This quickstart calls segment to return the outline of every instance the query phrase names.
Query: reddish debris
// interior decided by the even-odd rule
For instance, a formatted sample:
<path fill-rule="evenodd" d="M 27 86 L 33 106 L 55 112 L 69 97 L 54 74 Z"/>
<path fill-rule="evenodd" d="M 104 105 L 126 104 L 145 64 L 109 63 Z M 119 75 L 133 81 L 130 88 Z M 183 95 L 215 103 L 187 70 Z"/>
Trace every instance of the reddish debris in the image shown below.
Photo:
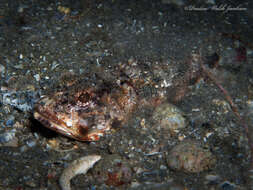
<path fill-rule="evenodd" d="M 120 164 L 114 168 L 112 172 L 108 172 L 108 179 L 104 182 L 109 186 L 119 186 L 130 183 L 132 178 L 131 169 L 125 166 L 123 166 Z"/>
<path fill-rule="evenodd" d="M 245 47 L 241 46 L 240 47 L 236 49 L 237 54 L 236 57 L 236 61 L 241 62 L 246 62 L 247 60 L 247 49 Z"/>

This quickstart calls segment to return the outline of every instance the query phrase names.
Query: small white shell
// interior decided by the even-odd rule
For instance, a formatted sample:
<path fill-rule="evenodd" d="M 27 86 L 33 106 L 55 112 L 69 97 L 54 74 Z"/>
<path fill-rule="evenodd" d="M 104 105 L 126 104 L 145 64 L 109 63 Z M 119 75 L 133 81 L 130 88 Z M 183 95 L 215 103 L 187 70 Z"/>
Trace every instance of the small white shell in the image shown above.
<path fill-rule="evenodd" d="M 66 168 L 64 170 L 61 176 L 60 175 L 59 183 L 62 189 L 63 190 L 71 190 L 70 181 L 73 177 L 79 174 L 84 174 L 91 168 L 92 168 L 95 163 L 101 159 L 101 156 L 99 155 L 90 155 L 88 156 L 82 157 L 74 161 Z"/>

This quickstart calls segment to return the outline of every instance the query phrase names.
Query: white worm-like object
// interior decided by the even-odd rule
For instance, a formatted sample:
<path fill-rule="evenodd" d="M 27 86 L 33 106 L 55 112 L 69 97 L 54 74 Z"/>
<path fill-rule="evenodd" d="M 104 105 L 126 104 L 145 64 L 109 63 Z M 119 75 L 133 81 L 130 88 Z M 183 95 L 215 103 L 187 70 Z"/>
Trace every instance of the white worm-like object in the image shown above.
<path fill-rule="evenodd" d="M 88 156 L 82 157 L 74 161 L 66 168 L 64 170 L 61 176 L 60 175 L 59 183 L 61 187 L 62 190 L 71 190 L 70 180 L 75 176 L 79 174 L 84 174 L 91 168 L 92 168 L 95 163 L 101 159 L 101 156 L 99 155 L 90 155 Z"/>

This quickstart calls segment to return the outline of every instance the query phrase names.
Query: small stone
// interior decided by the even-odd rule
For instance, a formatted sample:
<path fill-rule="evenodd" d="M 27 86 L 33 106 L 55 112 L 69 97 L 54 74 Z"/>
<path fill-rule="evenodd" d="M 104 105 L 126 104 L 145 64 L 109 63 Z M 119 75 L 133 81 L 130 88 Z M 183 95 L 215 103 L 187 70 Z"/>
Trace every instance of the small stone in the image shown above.
<path fill-rule="evenodd" d="M 183 141 L 184 140 L 186 136 L 184 135 L 179 135 L 178 138 L 179 141 Z"/>
<path fill-rule="evenodd" d="M 161 165 L 160 168 L 162 170 L 166 170 L 168 168 L 164 165 Z"/>
<path fill-rule="evenodd" d="M 219 185 L 222 190 L 235 190 L 236 189 L 236 185 L 232 183 L 229 182 L 229 181 L 225 181 Z"/>
<path fill-rule="evenodd" d="M 19 13 L 23 13 L 25 8 L 27 7 L 20 5 L 22 6 L 18 7 L 17 12 Z"/>
<path fill-rule="evenodd" d="M 48 145 L 51 149 L 58 150 L 60 146 L 60 145 L 59 141 L 56 139 L 52 139 L 48 140 L 47 146 Z"/>
<path fill-rule="evenodd" d="M 0 134 L 0 143 L 6 143 L 12 140 L 15 136 L 16 131 L 14 128 L 13 130 L 6 132 L 2 134 Z"/>
<path fill-rule="evenodd" d="M 6 126 L 13 126 L 14 122 L 14 120 L 12 119 L 8 119 L 6 122 Z"/>
<path fill-rule="evenodd" d="M 49 6 L 50 7 L 47 7 L 48 12 L 49 11 L 52 11 L 53 9 L 53 8 Z"/>
<path fill-rule="evenodd" d="M 22 153 L 27 151 L 28 150 L 28 146 L 26 145 L 24 145 L 20 147 L 20 152 Z"/>
<path fill-rule="evenodd" d="M 58 6 L 57 8 L 59 12 L 63 13 L 67 15 L 68 14 L 70 14 L 71 10 L 70 8 L 62 6 Z"/>
<path fill-rule="evenodd" d="M 208 149 L 204 148 L 202 148 L 200 144 L 198 142 L 190 140 L 185 140 L 179 144 L 174 147 L 169 153 L 167 160 L 169 167 L 176 170 L 181 170 L 187 172 L 193 173 L 197 173 L 208 169 L 215 165 L 216 161 L 216 159 Z"/>
<path fill-rule="evenodd" d="M 5 72 L 5 67 L 4 66 L 0 64 L 0 75 L 2 75 L 3 76 Z"/>
<path fill-rule="evenodd" d="M 35 86 L 33 85 L 27 85 L 26 88 L 26 90 L 31 91 L 35 91 Z"/>
<path fill-rule="evenodd" d="M 19 65 L 15 65 L 14 68 L 19 69 L 23 69 L 24 68 L 23 64 L 17 64 Z"/>
<path fill-rule="evenodd" d="M 35 74 L 34 77 L 36 80 L 36 81 L 40 81 L 40 75 L 39 74 Z"/>
<path fill-rule="evenodd" d="M 207 184 L 218 184 L 221 178 L 219 177 L 221 176 L 216 175 L 208 174 L 210 175 L 206 175 L 205 178 L 207 180 Z"/>
<path fill-rule="evenodd" d="M 37 142 L 33 140 L 31 139 L 26 142 L 27 146 L 31 148 L 35 146 L 36 146 L 37 143 L 35 143 Z"/>
<path fill-rule="evenodd" d="M 145 118 L 143 118 L 140 123 L 141 127 L 146 128 L 145 124 L 146 122 L 145 123 Z"/>

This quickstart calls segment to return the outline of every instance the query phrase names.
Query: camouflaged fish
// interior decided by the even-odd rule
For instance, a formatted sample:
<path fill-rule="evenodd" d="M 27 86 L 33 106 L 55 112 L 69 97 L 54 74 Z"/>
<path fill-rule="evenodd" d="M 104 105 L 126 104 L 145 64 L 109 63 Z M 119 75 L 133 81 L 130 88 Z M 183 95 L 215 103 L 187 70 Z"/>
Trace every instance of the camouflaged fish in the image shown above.
<path fill-rule="evenodd" d="M 34 114 L 34 118 L 38 120 L 44 126 L 61 134 L 80 141 L 96 141 L 115 124 L 119 124 L 125 121 L 136 106 L 137 98 L 136 92 L 132 86 L 126 82 L 122 84 L 105 85 L 104 87 L 84 87 L 80 84 L 61 91 L 58 91 L 41 98 L 35 106 Z"/>

